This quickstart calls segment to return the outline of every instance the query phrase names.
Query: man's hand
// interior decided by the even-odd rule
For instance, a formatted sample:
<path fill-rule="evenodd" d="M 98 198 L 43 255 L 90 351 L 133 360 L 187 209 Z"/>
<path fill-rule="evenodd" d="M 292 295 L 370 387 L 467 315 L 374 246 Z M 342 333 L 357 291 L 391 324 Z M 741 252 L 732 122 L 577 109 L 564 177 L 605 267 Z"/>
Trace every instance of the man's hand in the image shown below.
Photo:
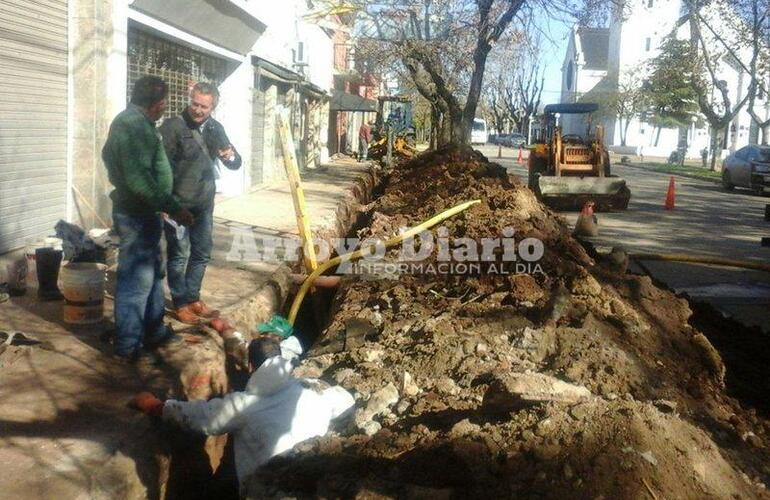
<path fill-rule="evenodd" d="M 183 208 L 178 212 L 171 215 L 171 218 L 179 224 L 183 226 L 190 226 L 194 223 L 195 219 L 191 212 L 187 209 Z"/>
<path fill-rule="evenodd" d="M 224 319 L 220 318 L 214 318 L 208 324 L 220 334 L 222 334 L 227 331 L 233 329 L 231 325 Z"/>
<path fill-rule="evenodd" d="M 132 399 L 131 405 L 146 414 L 153 416 L 162 416 L 164 403 L 150 392 L 141 392 Z"/>
<path fill-rule="evenodd" d="M 221 161 L 231 161 L 235 156 L 235 151 L 233 145 L 229 145 L 226 147 L 218 150 L 218 154 Z"/>

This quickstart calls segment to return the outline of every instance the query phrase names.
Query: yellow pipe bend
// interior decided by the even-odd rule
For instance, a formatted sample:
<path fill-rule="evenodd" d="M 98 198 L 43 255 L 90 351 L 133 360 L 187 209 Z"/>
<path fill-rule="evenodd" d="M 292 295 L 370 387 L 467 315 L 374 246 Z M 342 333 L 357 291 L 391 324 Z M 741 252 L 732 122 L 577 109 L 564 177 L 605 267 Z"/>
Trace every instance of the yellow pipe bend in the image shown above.
<path fill-rule="evenodd" d="M 669 254 L 639 253 L 637 254 L 629 254 L 630 259 L 644 260 L 663 261 L 690 262 L 689 263 L 716 265 L 720 266 L 742 268 L 770 272 L 770 265 L 756 262 L 744 261 L 699 255 L 677 254 Z"/>
<path fill-rule="evenodd" d="M 294 325 L 300 307 L 307 293 L 315 280 L 325 271 L 344 262 L 356 260 L 370 253 L 376 248 L 377 244 L 372 244 L 365 248 L 360 249 L 350 253 L 335 257 L 319 265 L 307 278 L 303 283 L 294 299 L 289 313 L 288 320 L 290 324 Z M 480 203 L 481 200 L 472 200 L 458 205 L 438 214 L 416 226 L 398 235 L 393 236 L 384 242 L 385 249 L 391 247 L 399 243 L 403 240 L 430 228 L 443 221 L 459 213 L 464 211 L 474 205 Z"/>

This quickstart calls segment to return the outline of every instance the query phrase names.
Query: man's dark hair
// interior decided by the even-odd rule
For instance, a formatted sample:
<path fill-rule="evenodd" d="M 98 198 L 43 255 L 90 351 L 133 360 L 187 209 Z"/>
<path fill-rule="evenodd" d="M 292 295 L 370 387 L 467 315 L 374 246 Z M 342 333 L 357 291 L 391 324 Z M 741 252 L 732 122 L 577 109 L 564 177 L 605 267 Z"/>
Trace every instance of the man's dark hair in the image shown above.
<path fill-rule="evenodd" d="M 165 98 L 168 92 L 167 84 L 160 78 L 155 76 L 144 76 L 137 80 L 134 84 L 131 96 L 130 102 L 135 105 L 145 108 L 149 107 Z"/>
<path fill-rule="evenodd" d="M 253 340 L 249 344 L 248 349 L 249 361 L 253 369 L 255 370 L 261 366 L 268 358 L 281 355 L 280 342 L 273 338 L 264 336 Z"/>

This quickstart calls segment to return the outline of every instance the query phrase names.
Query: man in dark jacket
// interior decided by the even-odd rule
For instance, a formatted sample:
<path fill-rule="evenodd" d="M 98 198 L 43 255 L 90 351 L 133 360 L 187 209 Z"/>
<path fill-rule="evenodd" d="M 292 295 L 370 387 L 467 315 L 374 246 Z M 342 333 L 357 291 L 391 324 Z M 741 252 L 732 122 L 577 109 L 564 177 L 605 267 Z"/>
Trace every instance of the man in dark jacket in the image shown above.
<path fill-rule="evenodd" d="M 121 359 L 136 360 L 143 346 L 151 348 L 177 339 L 163 322 L 164 313 L 163 270 L 160 243 L 163 222 L 160 213 L 167 213 L 180 224 L 189 225 L 195 222 L 190 211 L 182 207 L 172 194 L 172 173 L 155 122 L 162 116 L 166 106 L 167 85 L 160 78 L 148 76 L 135 81 L 129 106 L 113 120 L 102 154 L 110 180 L 115 188 L 112 193 L 114 226 L 120 238 L 114 313 L 116 326 L 115 355 Z"/>
<path fill-rule="evenodd" d="M 219 93 L 215 86 L 205 83 L 198 83 L 192 88 L 190 104 L 180 116 L 166 120 L 160 128 L 165 149 L 173 170 L 173 193 L 182 206 L 190 210 L 195 218 L 195 223 L 187 228 L 177 228 L 170 222 L 165 225 L 168 261 L 168 280 L 177 318 L 184 323 L 197 324 L 203 318 L 215 317 L 219 314 L 200 300 L 200 290 L 206 267 L 210 259 L 212 244 L 214 199 L 216 190 L 215 181 L 218 176 L 217 159 L 230 169 L 237 170 L 241 165 L 241 157 L 229 140 L 223 126 L 211 116 L 218 103 Z"/>

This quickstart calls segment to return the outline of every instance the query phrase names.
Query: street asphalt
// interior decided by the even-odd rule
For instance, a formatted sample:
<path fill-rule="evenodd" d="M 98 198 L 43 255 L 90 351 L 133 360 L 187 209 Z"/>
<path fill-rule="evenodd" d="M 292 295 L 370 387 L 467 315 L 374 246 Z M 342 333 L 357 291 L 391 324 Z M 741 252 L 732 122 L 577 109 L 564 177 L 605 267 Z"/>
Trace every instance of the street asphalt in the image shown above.
<path fill-rule="evenodd" d="M 770 262 L 770 248 L 760 246 L 761 237 L 770 236 L 770 222 L 764 220 L 765 205 L 770 203 L 770 198 L 738 189 L 728 193 L 717 183 L 696 179 L 675 176 L 675 207 L 672 211 L 663 209 L 671 175 L 648 171 L 643 168 L 614 164 L 613 174 L 625 178 L 633 195 L 627 211 L 598 214 L 599 236 L 591 241 L 598 247 L 622 246 L 629 253 L 679 253 L 766 263 Z M 770 332 L 770 273 L 725 267 L 654 261 L 644 261 L 643 265 L 653 278 L 694 299 L 711 303 L 724 314 L 748 326 L 759 326 L 766 332 Z M 526 163 L 518 163 L 518 150 L 503 148 L 499 159 L 497 146 L 485 145 L 476 147 L 491 160 L 499 163 L 526 182 Z M 560 213 L 574 227 L 578 212 Z"/>

